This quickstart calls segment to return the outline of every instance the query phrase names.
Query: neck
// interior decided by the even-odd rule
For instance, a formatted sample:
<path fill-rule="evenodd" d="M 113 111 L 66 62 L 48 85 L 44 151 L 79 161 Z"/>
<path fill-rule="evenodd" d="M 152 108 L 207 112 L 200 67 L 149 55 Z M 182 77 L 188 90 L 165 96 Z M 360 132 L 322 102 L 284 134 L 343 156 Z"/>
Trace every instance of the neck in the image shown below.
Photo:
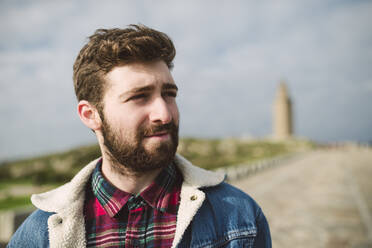
<path fill-rule="evenodd" d="M 160 172 L 161 172 L 162 168 L 161 168 L 148 172 L 140 173 L 142 174 L 132 172 L 127 170 L 123 173 L 118 173 L 112 168 L 111 161 L 104 157 L 103 156 L 102 167 L 102 172 L 105 179 L 109 181 L 113 185 L 117 188 L 125 192 L 135 194 L 135 195 L 141 192 L 152 183 Z"/>

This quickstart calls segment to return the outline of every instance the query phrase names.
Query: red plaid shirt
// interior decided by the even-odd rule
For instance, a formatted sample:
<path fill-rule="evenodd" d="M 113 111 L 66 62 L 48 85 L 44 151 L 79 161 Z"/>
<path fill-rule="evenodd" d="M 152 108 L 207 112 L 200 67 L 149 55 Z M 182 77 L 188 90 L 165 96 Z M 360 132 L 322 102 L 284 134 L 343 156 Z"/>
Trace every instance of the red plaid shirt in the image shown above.
<path fill-rule="evenodd" d="M 99 161 L 92 175 L 90 183 L 91 187 L 87 187 L 85 204 L 84 209 L 86 233 L 87 247 L 171 247 L 174 237 L 176 227 L 177 211 L 179 206 L 182 177 L 174 165 L 172 164 L 165 168 L 157 177 L 154 182 L 138 195 L 134 195 L 120 190 L 111 185 L 103 176 L 101 172 L 101 167 L 102 161 Z"/>

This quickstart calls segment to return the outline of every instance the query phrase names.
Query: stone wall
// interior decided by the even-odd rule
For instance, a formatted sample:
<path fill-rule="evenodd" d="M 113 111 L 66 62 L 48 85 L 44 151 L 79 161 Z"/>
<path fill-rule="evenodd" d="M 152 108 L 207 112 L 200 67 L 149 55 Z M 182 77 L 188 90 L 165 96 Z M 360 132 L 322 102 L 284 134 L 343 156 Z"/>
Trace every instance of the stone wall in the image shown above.
<path fill-rule="evenodd" d="M 26 208 L 22 208 L 14 210 L 0 211 L 0 248 L 5 247 L 4 244 L 6 244 L 10 239 L 13 234 L 22 223 L 35 209 L 34 207 L 28 207 Z"/>

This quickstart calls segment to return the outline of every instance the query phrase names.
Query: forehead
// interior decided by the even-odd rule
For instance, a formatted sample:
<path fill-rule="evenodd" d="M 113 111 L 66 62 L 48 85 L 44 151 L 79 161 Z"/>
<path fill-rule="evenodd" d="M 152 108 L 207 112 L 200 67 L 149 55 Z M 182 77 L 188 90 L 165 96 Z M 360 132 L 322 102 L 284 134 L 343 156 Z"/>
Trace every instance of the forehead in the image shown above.
<path fill-rule="evenodd" d="M 143 63 L 134 63 L 126 65 L 118 66 L 112 69 L 105 77 L 107 85 L 107 92 L 113 91 L 116 93 L 120 94 L 131 89 L 140 87 L 151 86 L 149 85 L 160 86 L 166 83 L 174 83 L 172 76 L 169 69 L 166 64 L 162 61 L 155 61 L 157 62 Z"/>

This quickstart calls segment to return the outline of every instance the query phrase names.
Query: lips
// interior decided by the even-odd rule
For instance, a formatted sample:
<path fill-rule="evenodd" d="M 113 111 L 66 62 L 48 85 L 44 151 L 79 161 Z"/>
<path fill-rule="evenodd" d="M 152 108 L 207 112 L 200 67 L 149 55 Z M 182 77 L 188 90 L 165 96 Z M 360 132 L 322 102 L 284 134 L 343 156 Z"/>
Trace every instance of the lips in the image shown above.
<path fill-rule="evenodd" d="M 144 136 L 146 137 L 157 137 L 164 136 L 169 134 L 169 132 L 165 131 L 161 132 L 159 132 L 152 134 Z"/>
<path fill-rule="evenodd" d="M 140 136 L 144 138 L 152 138 L 150 137 L 157 138 L 164 138 L 168 139 L 170 137 L 178 137 L 178 125 L 177 127 L 173 121 L 171 122 L 166 124 L 160 125 L 152 125 L 146 128 L 144 128 L 141 130 L 141 134 Z"/>

